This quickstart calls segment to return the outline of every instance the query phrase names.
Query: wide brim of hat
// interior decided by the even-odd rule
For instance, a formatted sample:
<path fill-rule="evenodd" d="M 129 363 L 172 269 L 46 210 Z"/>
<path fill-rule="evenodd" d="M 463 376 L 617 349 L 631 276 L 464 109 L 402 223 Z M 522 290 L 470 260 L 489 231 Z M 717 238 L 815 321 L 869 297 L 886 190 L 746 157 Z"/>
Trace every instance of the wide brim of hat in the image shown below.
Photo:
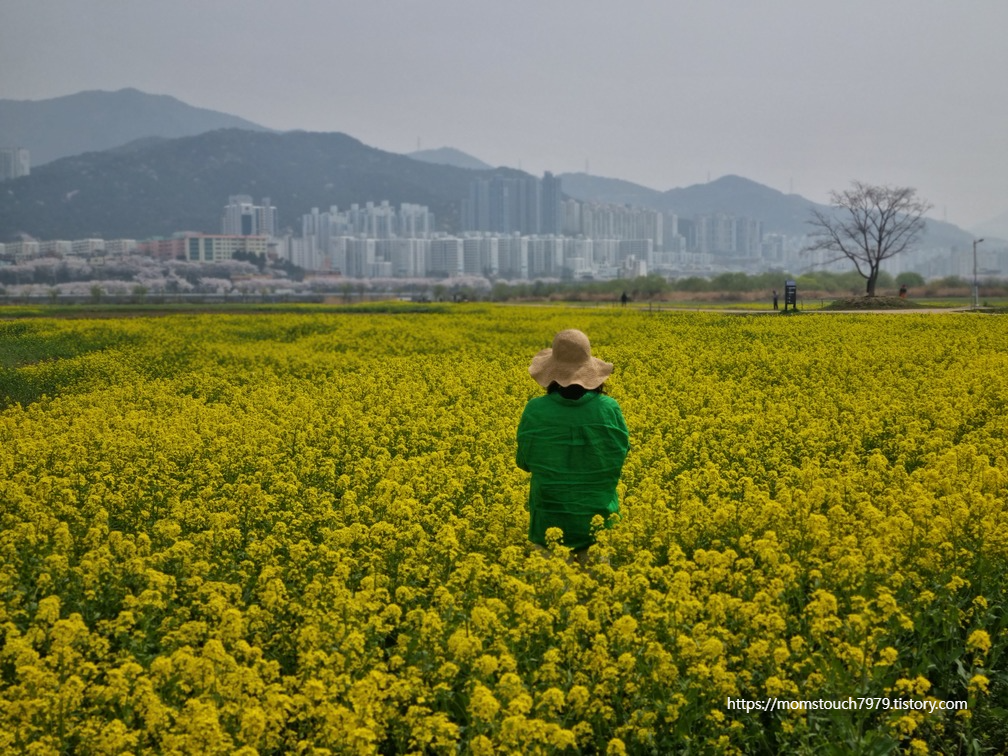
<path fill-rule="evenodd" d="M 539 385 L 546 388 L 554 382 L 561 386 L 579 385 L 587 389 L 595 389 L 602 385 L 612 373 L 614 368 L 613 364 L 594 357 L 576 366 L 559 362 L 553 358 L 553 348 L 546 348 L 537 353 L 532 359 L 528 372 Z"/>

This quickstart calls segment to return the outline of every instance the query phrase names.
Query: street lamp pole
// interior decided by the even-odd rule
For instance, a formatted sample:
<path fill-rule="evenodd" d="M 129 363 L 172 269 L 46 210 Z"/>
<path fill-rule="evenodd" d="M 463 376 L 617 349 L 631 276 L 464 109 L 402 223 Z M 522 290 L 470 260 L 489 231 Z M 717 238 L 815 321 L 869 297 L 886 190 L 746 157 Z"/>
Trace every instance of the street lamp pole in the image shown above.
<path fill-rule="evenodd" d="M 977 267 L 977 244 L 983 242 L 985 238 L 973 239 L 973 271 L 974 305 L 974 309 L 977 309 L 979 305 L 978 300 L 978 290 Z"/>

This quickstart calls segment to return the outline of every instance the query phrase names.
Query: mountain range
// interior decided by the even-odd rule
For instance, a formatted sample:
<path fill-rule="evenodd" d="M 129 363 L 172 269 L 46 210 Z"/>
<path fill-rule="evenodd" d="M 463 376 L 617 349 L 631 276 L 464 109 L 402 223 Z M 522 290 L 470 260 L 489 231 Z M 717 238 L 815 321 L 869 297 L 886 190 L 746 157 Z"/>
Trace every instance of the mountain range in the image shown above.
<path fill-rule="evenodd" d="M 457 149 L 448 147 L 443 147 L 436 149 L 420 150 L 407 154 L 411 158 L 434 164 L 447 165 L 474 170 L 490 170 L 494 167 Z"/>
<path fill-rule="evenodd" d="M 117 92 L 90 92 L 42 101 L 0 100 L 0 146 L 25 146 L 31 151 L 32 174 L 0 186 L 0 242 L 28 235 L 37 238 L 143 238 L 165 236 L 181 230 L 219 233 L 222 208 L 230 195 L 247 194 L 258 200 L 266 196 L 278 208 L 281 226 L 299 230 L 301 215 L 317 208 L 387 200 L 394 205 L 407 202 L 429 206 L 443 231 L 459 231 L 461 204 L 474 177 L 496 173 L 524 175 L 515 169 L 494 167 L 451 147 L 402 155 L 378 150 L 342 133 L 276 132 L 226 114 L 192 107 L 170 97 L 150 95 L 130 89 Z M 804 234 L 813 202 L 737 176 L 726 176 L 708 183 L 662 192 L 617 179 L 570 173 L 560 175 L 564 194 L 580 200 L 648 207 L 689 217 L 695 214 L 720 212 L 762 220 L 764 233 Z M 948 247 L 969 245 L 972 235 L 950 224 L 929 220 L 926 245 Z"/>
<path fill-rule="evenodd" d="M 428 205 L 445 231 L 458 227 L 459 198 L 466 196 L 473 173 L 469 170 L 421 162 L 408 157 L 371 148 L 344 134 L 297 132 L 275 133 L 225 129 L 177 139 L 151 140 L 103 152 L 92 152 L 56 160 L 0 187 L 0 241 L 24 234 L 43 239 L 114 238 L 143 238 L 168 235 L 181 230 L 220 233 L 222 212 L 231 194 L 250 194 L 257 202 L 266 196 L 278 209 L 280 225 L 300 232 L 300 218 L 314 207 L 326 209 L 335 204 L 346 210 L 351 204 L 386 200 L 395 205 L 406 202 Z"/>
<path fill-rule="evenodd" d="M 147 137 L 178 138 L 223 128 L 236 128 L 254 131 L 266 131 L 264 127 L 247 120 L 215 111 L 193 107 L 167 95 L 152 95 L 133 89 L 124 89 L 113 92 L 89 91 L 39 101 L 0 99 L 0 148 L 24 147 L 29 149 L 33 169 L 57 159 L 94 151 L 104 151 Z"/>

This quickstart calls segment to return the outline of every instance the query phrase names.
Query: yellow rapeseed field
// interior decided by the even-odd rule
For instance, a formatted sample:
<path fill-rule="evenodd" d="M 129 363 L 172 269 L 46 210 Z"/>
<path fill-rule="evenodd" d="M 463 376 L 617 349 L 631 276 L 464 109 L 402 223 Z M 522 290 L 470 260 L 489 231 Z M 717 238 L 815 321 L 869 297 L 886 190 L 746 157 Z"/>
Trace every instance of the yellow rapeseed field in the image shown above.
<path fill-rule="evenodd" d="M 1008 331 L 1004 317 L 973 314 L 757 316 L 472 305 L 386 312 L 305 310 L 260 314 L 177 314 L 160 317 L 0 321 L 0 753 L 353 753 L 973 753 L 1008 750 L 1008 602 Z M 632 445 L 620 486 L 622 522 L 605 532 L 587 569 L 531 551 L 526 542 L 528 476 L 515 468 L 515 428 L 525 402 L 541 390 L 526 373 L 531 356 L 568 326 L 587 332 L 596 355 L 617 365 L 606 390 L 622 404 Z M 862 702 L 842 708 L 786 705 L 790 701 Z"/>

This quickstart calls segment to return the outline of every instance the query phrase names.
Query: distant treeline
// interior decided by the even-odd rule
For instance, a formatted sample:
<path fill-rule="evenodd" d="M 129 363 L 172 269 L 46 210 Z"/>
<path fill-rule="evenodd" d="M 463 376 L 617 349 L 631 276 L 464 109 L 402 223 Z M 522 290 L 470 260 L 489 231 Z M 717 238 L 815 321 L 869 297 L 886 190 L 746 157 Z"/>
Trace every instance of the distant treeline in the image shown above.
<path fill-rule="evenodd" d="M 799 293 L 819 294 L 856 295 L 865 293 L 865 280 L 855 271 L 844 273 L 819 271 L 794 275 L 784 272 L 770 272 L 752 275 L 737 272 L 725 273 L 709 278 L 696 276 L 670 280 L 656 274 L 638 278 L 597 281 L 541 281 L 513 283 L 494 283 L 490 297 L 497 300 L 549 298 L 566 300 L 619 299 L 625 291 L 630 299 L 637 301 L 657 300 L 691 294 L 700 296 L 717 294 L 740 295 L 765 295 L 770 298 L 774 289 L 783 297 L 785 281 L 794 279 Z M 902 284 L 918 295 L 971 288 L 971 282 L 955 276 L 927 281 L 918 273 L 906 272 L 895 276 L 882 272 L 876 288 L 882 294 L 888 289 L 896 292 Z M 1002 282 L 995 285 L 1008 290 L 1008 283 Z"/>
<path fill-rule="evenodd" d="M 476 275 L 446 279 L 360 279 L 311 275 L 286 261 L 271 261 L 259 256 L 241 254 L 230 260 L 213 263 L 197 263 L 184 260 L 159 260 L 138 256 L 94 262 L 79 258 L 39 258 L 0 266 L 0 297 L 90 297 L 96 299 L 120 296 L 128 298 L 189 294 L 246 296 L 249 292 L 297 295 L 339 294 L 347 301 L 384 292 L 421 300 L 450 301 L 503 301 L 542 300 L 596 302 L 619 301 L 624 294 L 633 302 L 708 300 L 741 301 L 770 300 L 775 289 L 782 298 L 786 280 L 796 280 L 799 298 L 836 298 L 865 294 L 865 280 L 855 271 L 840 273 L 817 271 L 795 275 L 781 270 L 751 275 L 737 272 L 669 279 L 657 274 L 629 279 L 507 281 Z M 972 290 L 972 281 L 955 276 L 927 281 L 917 273 L 908 272 L 893 276 L 883 271 L 876 285 L 879 295 L 896 294 L 902 285 L 907 285 L 911 297 L 964 296 Z M 1008 280 L 984 280 L 981 287 L 986 296 L 1008 296 Z"/>

